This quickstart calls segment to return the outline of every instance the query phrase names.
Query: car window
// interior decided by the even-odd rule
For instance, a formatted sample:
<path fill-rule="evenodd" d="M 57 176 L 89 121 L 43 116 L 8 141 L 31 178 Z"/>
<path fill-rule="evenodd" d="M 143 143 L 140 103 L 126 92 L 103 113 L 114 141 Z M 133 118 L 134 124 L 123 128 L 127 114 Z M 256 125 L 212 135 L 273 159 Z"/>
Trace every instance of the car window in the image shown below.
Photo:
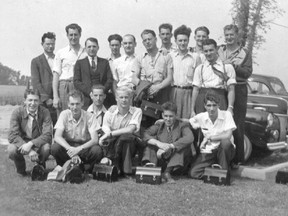
<path fill-rule="evenodd" d="M 287 95 L 287 92 L 283 84 L 280 80 L 276 80 L 276 79 L 272 81 L 271 80 L 271 85 L 274 90 L 277 94 Z"/>
<path fill-rule="evenodd" d="M 269 87 L 265 84 L 260 82 L 251 81 L 250 80 L 248 89 L 249 93 L 256 94 L 266 94 L 266 95 L 270 93 Z"/>

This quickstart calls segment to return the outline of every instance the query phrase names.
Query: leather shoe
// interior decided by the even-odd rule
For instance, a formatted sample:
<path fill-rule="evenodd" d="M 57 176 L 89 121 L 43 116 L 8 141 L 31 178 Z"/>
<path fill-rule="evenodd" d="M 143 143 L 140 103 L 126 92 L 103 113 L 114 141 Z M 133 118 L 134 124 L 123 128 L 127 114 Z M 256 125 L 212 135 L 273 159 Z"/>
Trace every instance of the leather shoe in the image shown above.
<path fill-rule="evenodd" d="M 73 165 L 67 172 L 65 176 L 64 181 L 65 182 L 69 181 L 70 183 L 74 183 L 78 184 L 83 182 L 84 180 L 84 176 L 82 171 L 80 167 L 78 166 L 80 165 Z"/>
<path fill-rule="evenodd" d="M 32 181 L 37 181 L 35 180 L 44 181 L 46 179 L 45 170 L 43 166 L 39 164 L 36 164 L 33 168 L 31 173 L 31 177 Z"/>
<path fill-rule="evenodd" d="M 164 179 L 167 183 L 172 184 L 176 183 L 174 179 L 172 178 L 170 173 L 169 172 L 165 172 L 164 171 L 163 176 Z"/>

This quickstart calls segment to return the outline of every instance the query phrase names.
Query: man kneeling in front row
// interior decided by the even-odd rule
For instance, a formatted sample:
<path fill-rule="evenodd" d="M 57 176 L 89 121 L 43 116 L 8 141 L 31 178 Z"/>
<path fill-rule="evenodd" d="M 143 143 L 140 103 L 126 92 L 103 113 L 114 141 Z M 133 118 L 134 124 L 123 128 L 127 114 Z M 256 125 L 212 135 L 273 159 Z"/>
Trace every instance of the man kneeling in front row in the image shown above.
<path fill-rule="evenodd" d="M 49 110 L 41 106 L 39 106 L 40 102 L 40 94 L 38 90 L 27 89 L 24 94 L 25 101 L 24 102 L 24 106 L 19 107 L 13 111 L 10 122 L 10 129 L 8 138 L 9 142 L 8 151 L 9 158 L 14 161 L 16 167 L 17 173 L 23 176 L 27 176 L 26 169 L 26 165 L 24 155 L 29 155 L 31 161 L 37 163 L 33 168 L 31 176 L 33 180 L 43 180 L 46 178 L 45 173 L 45 162 L 48 158 L 50 153 L 50 147 L 52 139 L 52 121 L 50 115 Z"/>
<path fill-rule="evenodd" d="M 97 130 L 99 127 L 96 115 L 93 114 L 82 109 L 84 102 L 84 96 L 79 90 L 75 90 L 69 93 L 68 101 L 68 105 L 69 109 L 63 110 L 60 114 L 56 124 L 54 128 L 56 129 L 55 134 L 55 141 L 51 148 L 51 153 L 56 160 L 57 165 L 63 166 L 66 161 L 70 159 L 75 163 L 78 164 L 82 162 L 82 164 L 89 164 L 91 169 L 87 171 L 92 171 L 94 164 L 98 162 L 102 159 L 102 150 L 98 143 L 98 137 Z"/>
<path fill-rule="evenodd" d="M 162 169 L 166 169 L 163 174 L 163 178 L 169 183 L 174 183 L 175 181 L 171 176 L 171 172 L 179 168 L 184 167 L 188 165 L 192 155 L 194 156 L 196 154 L 193 142 L 194 137 L 192 132 L 190 129 L 190 125 L 186 122 L 182 122 L 176 119 L 177 107 L 173 102 L 167 102 L 162 105 L 163 114 L 162 115 L 164 121 L 159 121 L 155 124 L 146 130 L 144 134 L 144 141 L 147 141 L 148 146 L 145 148 L 144 153 L 142 160 L 142 164 L 148 166 L 150 162 L 156 166 L 158 161 L 162 159 Z"/>
<path fill-rule="evenodd" d="M 198 179 L 202 178 L 205 168 L 209 167 L 213 164 L 219 164 L 222 168 L 226 170 L 230 173 L 230 163 L 234 156 L 235 152 L 235 147 L 232 134 L 232 131 L 236 129 L 236 125 L 230 112 L 219 109 L 219 105 L 220 101 L 218 96 L 212 92 L 207 92 L 204 100 L 205 108 L 208 111 L 200 113 L 189 120 L 191 124 L 194 129 L 200 128 L 204 136 L 203 140 L 200 145 L 200 154 L 192 165 L 189 173 L 190 177 Z"/>

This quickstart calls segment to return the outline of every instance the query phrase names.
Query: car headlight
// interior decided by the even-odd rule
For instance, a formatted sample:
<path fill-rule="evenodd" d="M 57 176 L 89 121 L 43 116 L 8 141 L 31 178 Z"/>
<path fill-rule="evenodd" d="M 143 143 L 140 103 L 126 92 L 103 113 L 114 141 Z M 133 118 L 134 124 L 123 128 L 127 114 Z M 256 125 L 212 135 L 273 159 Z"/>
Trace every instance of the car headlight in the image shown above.
<path fill-rule="evenodd" d="M 279 134 L 280 127 L 280 123 L 279 119 L 275 114 L 271 113 L 269 113 L 267 117 L 266 135 L 268 142 L 275 142 L 279 141 L 280 133 Z"/>

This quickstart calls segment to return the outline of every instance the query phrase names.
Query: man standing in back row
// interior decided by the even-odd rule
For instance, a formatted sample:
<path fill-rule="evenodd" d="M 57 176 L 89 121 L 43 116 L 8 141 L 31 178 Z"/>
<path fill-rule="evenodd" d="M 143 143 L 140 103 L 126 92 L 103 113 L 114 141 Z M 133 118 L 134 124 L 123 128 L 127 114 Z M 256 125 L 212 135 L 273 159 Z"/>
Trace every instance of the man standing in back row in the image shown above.
<path fill-rule="evenodd" d="M 86 57 L 86 53 L 83 47 L 79 43 L 82 31 L 81 27 L 77 24 L 74 23 L 69 25 L 65 28 L 69 42 L 69 45 L 62 49 L 61 49 L 56 53 L 53 70 L 53 105 L 56 109 L 63 110 L 68 108 L 66 101 L 68 101 L 68 93 L 74 89 L 73 81 L 74 67 L 77 60 L 82 59 Z"/>
<path fill-rule="evenodd" d="M 172 43 L 171 40 L 173 36 L 172 32 L 173 28 L 174 27 L 170 24 L 168 23 L 164 23 L 159 26 L 159 36 L 162 42 L 161 48 L 160 49 L 168 53 L 170 53 L 177 50 L 177 46 Z"/>
<path fill-rule="evenodd" d="M 228 25 L 224 27 L 224 33 L 226 44 L 221 46 L 218 51 L 219 56 L 222 61 L 227 64 L 232 64 L 235 70 L 236 74 L 236 80 L 237 82 L 235 86 L 234 118 L 237 128 L 233 133 L 235 139 L 236 149 L 236 154 L 234 160 L 235 164 L 242 163 L 244 162 L 244 144 L 245 122 L 246 110 L 248 90 L 247 87 L 247 80 L 252 73 L 252 57 L 250 53 L 239 44 L 238 37 L 238 27 L 235 25 Z"/>

